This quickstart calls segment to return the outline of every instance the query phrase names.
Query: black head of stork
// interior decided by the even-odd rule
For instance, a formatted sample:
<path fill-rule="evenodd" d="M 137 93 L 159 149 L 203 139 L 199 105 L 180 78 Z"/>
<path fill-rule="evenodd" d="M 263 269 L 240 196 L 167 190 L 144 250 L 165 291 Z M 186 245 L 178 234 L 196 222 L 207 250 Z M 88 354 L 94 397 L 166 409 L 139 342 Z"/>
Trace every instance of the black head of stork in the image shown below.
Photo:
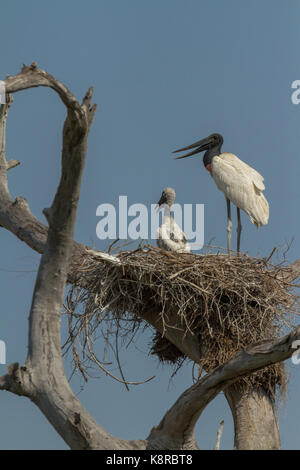
<path fill-rule="evenodd" d="M 182 152 L 188 150 L 193 150 L 182 156 L 177 157 L 174 159 L 180 159 L 188 157 L 197 154 L 201 152 L 206 151 L 203 158 L 203 162 L 206 169 L 210 165 L 213 157 L 221 153 L 221 149 L 223 142 L 223 136 L 217 133 L 214 133 L 209 136 L 190 145 L 180 149 L 174 151 L 174 153 Z"/>

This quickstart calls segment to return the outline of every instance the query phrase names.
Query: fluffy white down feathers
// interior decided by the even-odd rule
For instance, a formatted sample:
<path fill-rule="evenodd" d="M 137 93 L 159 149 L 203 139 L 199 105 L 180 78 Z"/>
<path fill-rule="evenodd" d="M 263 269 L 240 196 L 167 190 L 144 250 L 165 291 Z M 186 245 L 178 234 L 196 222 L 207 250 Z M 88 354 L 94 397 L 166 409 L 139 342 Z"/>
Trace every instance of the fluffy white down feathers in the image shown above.
<path fill-rule="evenodd" d="M 163 223 L 158 230 L 158 234 L 157 245 L 161 248 L 170 251 L 178 252 L 179 253 L 190 252 L 190 247 L 187 241 L 184 233 L 176 223 L 172 217 L 165 217 Z"/>
<path fill-rule="evenodd" d="M 166 187 L 162 192 L 160 200 L 158 202 L 158 207 L 163 207 L 163 224 L 159 227 L 157 235 L 157 245 L 162 249 L 179 253 L 190 252 L 190 247 L 187 241 L 185 234 L 170 215 L 170 210 L 175 200 L 176 194 L 174 189 L 170 187 Z"/>

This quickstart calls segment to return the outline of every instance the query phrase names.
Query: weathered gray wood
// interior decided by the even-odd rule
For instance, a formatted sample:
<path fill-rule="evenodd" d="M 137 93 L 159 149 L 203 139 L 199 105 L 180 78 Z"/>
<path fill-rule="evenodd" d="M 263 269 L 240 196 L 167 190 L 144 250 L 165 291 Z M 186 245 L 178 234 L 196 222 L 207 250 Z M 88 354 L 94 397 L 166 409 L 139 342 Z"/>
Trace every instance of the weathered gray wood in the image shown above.
<path fill-rule="evenodd" d="M 243 393 L 232 386 L 225 391 L 226 399 L 230 405 L 234 421 L 235 434 L 234 439 L 234 448 L 238 450 L 277 450 L 281 449 L 280 439 L 278 425 L 274 408 L 274 402 L 262 388 L 256 389 L 252 388 L 247 393 Z"/>
<path fill-rule="evenodd" d="M 93 420 L 74 395 L 65 377 L 61 355 L 60 334 L 60 315 L 65 283 L 73 281 L 70 266 L 80 258 L 87 255 L 86 247 L 72 240 L 81 180 L 86 151 L 88 133 L 93 120 L 95 106 L 91 107 L 92 88 L 88 92 L 81 105 L 68 89 L 49 74 L 38 69 L 36 63 L 28 67 L 24 66 L 19 74 L 6 80 L 7 93 L 12 93 L 38 86 L 48 86 L 57 93 L 67 108 L 67 117 L 63 129 L 62 176 L 52 206 L 45 212 L 49 228 L 40 222 L 31 212 L 26 200 L 22 197 L 12 200 L 8 191 L 7 170 L 17 165 L 17 161 L 6 162 L 5 149 L 5 135 L 7 114 L 11 103 L 11 94 L 8 95 L 8 103 L 0 107 L 0 225 L 11 232 L 37 252 L 43 253 L 34 291 L 29 324 L 29 353 L 25 365 L 13 364 L 6 375 L 0 378 L 0 390 L 8 390 L 16 394 L 29 397 L 41 410 L 71 448 L 92 449 L 142 449 L 146 447 L 160 449 L 186 449 L 197 448 L 194 436 L 194 426 L 204 408 L 221 390 L 225 390 L 234 415 L 236 436 L 235 443 L 236 448 L 257 448 L 260 435 L 272 428 L 273 442 L 263 442 L 269 448 L 278 448 L 274 443 L 279 438 L 276 433 L 277 424 L 273 409 L 265 396 L 239 396 L 230 392 L 230 385 L 244 375 L 273 363 L 286 359 L 292 354 L 291 341 L 300 338 L 300 329 L 277 342 L 265 342 L 260 345 L 251 346 L 225 364 L 206 376 L 182 395 L 165 415 L 158 426 L 152 429 L 147 440 L 126 441 L 114 437 Z M 193 335 L 176 330 L 176 315 L 169 317 L 169 327 L 164 330 L 159 317 L 154 321 L 153 311 L 144 314 L 143 318 L 164 334 L 170 341 L 195 362 L 199 362 L 201 354 L 197 340 Z M 260 428 L 254 422 L 251 428 L 253 432 L 248 433 L 245 424 L 249 412 L 259 414 L 263 422 Z M 292 265 L 290 280 L 299 274 L 300 259 Z M 104 257 L 108 262 L 108 255 L 95 254 Z M 112 257 L 110 262 L 119 262 Z"/>
<path fill-rule="evenodd" d="M 224 420 L 223 419 L 220 423 L 219 428 L 217 434 L 216 444 L 215 445 L 214 450 L 220 450 L 220 446 L 221 440 L 224 424 Z"/>
<path fill-rule="evenodd" d="M 15 167 L 20 165 L 20 162 L 17 160 L 12 160 L 14 159 L 7 161 L 7 170 L 9 170 L 13 168 L 15 168 Z"/>
<path fill-rule="evenodd" d="M 278 340 L 266 341 L 251 346 L 236 355 L 226 363 L 205 376 L 181 395 L 176 402 L 166 414 L 158 426 L 153 428 L 148 438 L 148 448 L 162 449 L 175 448 L 190 448 L 195 446 L 194 435 L 194 427 L 202 412 L 207 405 L 221 390 L 225 390 L 239 378 L 261 368 L 284 360 L 292 356 L 295 351 L 293 347 L 293 342 L 300 338 L 300 326 L 288 335 Z M 250 402 L 246 397 L 247 411 L 249 412 L 254 399 L 259 398 L 260 405 L 264 404 L 263 413 L 249 419 L 249 425 L 257 426 L 258 421 L 260 425 L 258 430 L 249 434 L 257 440 L 259 435 L 262 441 L 258 448 L 267 445 L 266 449 L 280 447 L 278 435 L 273 436 L 275 423 L 273 422 L 269 407 L 269 400 L 265 400 L 266 397 L 252 397 Z M 241 437 L 237 436 L 236 448 L 248 448 L 249 440 L 247 436 L 247 422 L 244 411 L 240 409 L 241 413 L 238 422 L 239 426 L 241 419 L 245 419 L 243 425 L 245 429 L 237 428 L 237 435 L 241 431 Z M 267 429 L 271 437 L 262 437 L 262 432 Z M 239 413 L 235 406 L 237 402 L 235 399 L 234 414 Z M 268 427 L 263 423 L 263 419 L 267 419 Z M 258 411 L 256 405 L 251 411 Z M 239 395 L 238 399 L 243 399 L 243 395 Z M 272 447 L 275 440 L 277 447 Z M 244 441 L 239 443 L 238 439 Z"/>
<path fill-rule="evenodd" d="M 24 68 L 19 76 L 9 78 L 7 85 L 8 92 L 40 85 L 50 86 L 58 92 L 67 108 L 67 115 L 63 131 L 62 172 L 60 182 L 48 216 L 49 227 L 47 240 L 43 250 L 34 290 L 29 320 L 28 356 L 24 366 L 13 365 L 6 376 L 2 377 L 0 383 L 1 388 L 29 397 L 39 408 L 69 446 L 73 449 L 113 449 L 144 448 L 143 441 L 129 442 L 116 438 L 99 426 L 81 404 L 72 391 L 66 378 L 62 360 L 60 338 L 60 326 L 62 305 L 73 241 L 73 235 L 80 190 L 80 186 L 86 154 L 88 133 L 94 116 L 95 106 L 90 106 L 92 95 L 92 89 L 89 90 L 81 106 L 63 86 L 47 73 L 39 71 L 35 65 L 30 68 Z M 5 134 L 2 125 L 1 158 L 1 169 L 4 174 L 8 166 L 5 161 Z M 24 200 L 16 202 L 22 206 L 22 212 L 28 216 L 28 208 Z M 1 186 L 4 194 L 7 193 L 7 181 L 2 177 Z M 2 107 L 3 122 L 6 121 L 8 105 Z"/>

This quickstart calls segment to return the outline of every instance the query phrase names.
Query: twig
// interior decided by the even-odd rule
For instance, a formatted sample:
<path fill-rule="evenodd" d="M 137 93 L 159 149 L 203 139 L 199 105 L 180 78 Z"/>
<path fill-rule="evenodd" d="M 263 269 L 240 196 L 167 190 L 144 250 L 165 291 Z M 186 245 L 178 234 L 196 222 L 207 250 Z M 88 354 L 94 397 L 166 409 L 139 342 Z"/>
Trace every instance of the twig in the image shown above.
<path fill-rule="evenodd" d="M 219 425 L 219 430 L 218 428 L 216 443 L 214 449 L 215 450 L 219 450 L 220 448 L 220 443 L 223 430 L 224 424 L 224 420 L 222 420 Z"/>

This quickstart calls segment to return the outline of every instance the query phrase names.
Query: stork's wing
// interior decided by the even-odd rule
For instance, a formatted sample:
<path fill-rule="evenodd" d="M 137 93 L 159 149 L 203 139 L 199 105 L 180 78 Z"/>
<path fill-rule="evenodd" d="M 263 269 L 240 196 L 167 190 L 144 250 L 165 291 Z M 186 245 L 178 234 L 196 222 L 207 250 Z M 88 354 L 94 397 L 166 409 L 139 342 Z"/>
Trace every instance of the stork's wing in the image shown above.
<path fill-rule="evenodd" d="M 251 179 L 254 185 L 261 191 L 265 190 L 264 180 L 263 176 L 253 168 L 241 160 L 235 155 L 231 153 L 224 153 L 219 156 L 223 160 L 225 164 L 227 163 L 238 172 L 241 176 L 246 176 Z"/>
<path fill-rule="evenodd" d="M 269 216 L 269 205 L 262 192 L 265 188 L 262 175 L 234 155 L 229 153 L 225 153 L 213 158 L 212 165 L 212 176 L 217 186 L 231 202 L 248 214 L 252 222 L 258 226 L 267 224 Z"/>

